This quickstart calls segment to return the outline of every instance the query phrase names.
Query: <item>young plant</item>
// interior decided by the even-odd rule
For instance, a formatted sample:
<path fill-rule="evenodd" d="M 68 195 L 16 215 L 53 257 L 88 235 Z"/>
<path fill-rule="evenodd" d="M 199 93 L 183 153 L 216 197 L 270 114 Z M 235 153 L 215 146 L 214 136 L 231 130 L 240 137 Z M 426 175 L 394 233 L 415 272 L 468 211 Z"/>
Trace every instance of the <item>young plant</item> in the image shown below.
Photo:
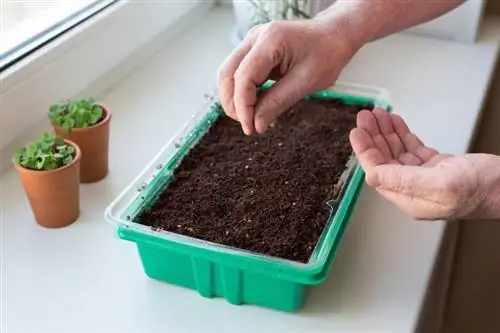
<path fill-rule="evenodd" d="M 66 144 L 63 138 L 52 133 L 46 132 L 37 141 L 33 142 L 22 148 L 14 155 L 14 162 L 27 169 L 42 171 L 54 170 L 70 164 L 73 162 L 75 155 L 75 148 L 70 145 Z"/>
<path fill-rule="evenodd" d="M 104 113 L 103 108 L 92 98 L 80 98 L 75 100 L 62 100 L 56 104 L 52 105 L 49 110 L 49 118 L 51 122 L 61 127 L 65 132 L 69 132 L 75 128 L 86 128 L 96 124 L 102 120 Z"/>
<path fill-rule="evenodd" d="M 275 19 L 291 20 L 300 19 L 309 19 L 312 17 L 306 12 L 309 5 L 309 0 L 283 0 L 279 1 L 275 0 L 274 1 L 266 0 L 247 0 L 253 7 L 255 11 L 254 21 L 252 26 L 269 22 Z"/>

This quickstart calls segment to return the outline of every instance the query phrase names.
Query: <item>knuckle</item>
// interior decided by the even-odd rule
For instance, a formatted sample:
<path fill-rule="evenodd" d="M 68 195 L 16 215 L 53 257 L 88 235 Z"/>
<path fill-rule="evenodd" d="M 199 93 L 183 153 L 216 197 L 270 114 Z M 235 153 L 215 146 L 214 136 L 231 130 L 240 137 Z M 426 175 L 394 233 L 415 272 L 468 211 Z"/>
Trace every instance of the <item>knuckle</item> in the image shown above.
<path fill-rule="evenodd" d="M 266 33 L 273 34 L 273 35 L 278 34 L 282 34 L 284 31 L 284 22 L 282 21 L 273 21 L 266 24 Z"/>
<path fill-rule="evenodd" d="M 218 69 L 217 73 L 217 77 L 219 81 L 222 81 L 227 75 L 226 73 L 227 71 L 225 67 L 226 66 L 222 66 Z"/>
<path fill-rule="evenodd" d="M 247 34 L 247 38 L 251 38 L 249 39 L 255 38 L 262 30 L 263 26 L 262 24 L 258 24 L 253 26 L 249 29 L 249 30 Z"/>
<path fill-rule="evenodd" d="M 217 72 L 217 77 L 219 81 L 224 81 L 230 79 L 232 77 L 229 66 L 225 63 L 220 67 L 219 68 Z"/>
<path fill-rule="evenodd" d="M 244 68 L 238 68 L 234 74 L 234 80 L 237 82 L 241 82 L 245 80 L 247 75 L 246 76 L 246 72 Z"/>
<path fill-rule="evenodd" d="M 367 184 L 369 186 L 373 188 L 377 187 L 376 186 L 376 178 L 374 173 L 367 170 L 366 172 L 365 170 L 365 181 Z"/>

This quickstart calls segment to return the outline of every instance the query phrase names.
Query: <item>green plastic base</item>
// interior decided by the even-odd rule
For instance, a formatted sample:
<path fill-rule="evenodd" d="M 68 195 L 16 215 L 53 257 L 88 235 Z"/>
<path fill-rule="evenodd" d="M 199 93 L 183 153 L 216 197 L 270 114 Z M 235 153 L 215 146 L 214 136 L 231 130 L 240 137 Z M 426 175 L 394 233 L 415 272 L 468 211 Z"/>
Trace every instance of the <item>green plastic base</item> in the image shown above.
<path fill-rule="evenodd" d="M 154 279 L 198 291 L 200 295 L 207 298 L 222 297 L 234 305 L 250 304 L 288 312 L 295 312 L 300 308 L 305 298 L 307 288 L 300 284 L 267 276 L 209 261 L 186 255 L 166 251 L 146 245 L 137 245 L 146 276 Z"/>

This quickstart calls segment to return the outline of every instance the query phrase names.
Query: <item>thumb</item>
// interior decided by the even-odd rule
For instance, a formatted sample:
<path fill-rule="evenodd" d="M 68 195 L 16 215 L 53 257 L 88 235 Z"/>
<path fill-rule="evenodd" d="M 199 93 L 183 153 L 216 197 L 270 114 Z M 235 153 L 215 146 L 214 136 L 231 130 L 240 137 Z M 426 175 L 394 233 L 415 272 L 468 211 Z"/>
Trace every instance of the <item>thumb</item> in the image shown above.
<path fill-rule="evenodd" d="M 432 196 L 440 186 L 439 177 L 436 178 L 431 168 L 420 166 L 413 166 L 394 164 L 377 165 L 366 172 L 366 181 L 368 185 L 376 189 L 384 190 L 399 193 L 410 196 L 418 197 L 425 196 Z"/>
<path fill-rule="evenodd" d="M 304 83 L 306 82 L 307 71 L 299 67 L 293 69 L 285 75 L 278 81 L 267 91 L 262 93 L 255 109 L 254 124 L 256 132 L 264 133 L 271 123 L 275 122 L 282 113 L 291 107 L 304 97 L 309 92 Z"/>

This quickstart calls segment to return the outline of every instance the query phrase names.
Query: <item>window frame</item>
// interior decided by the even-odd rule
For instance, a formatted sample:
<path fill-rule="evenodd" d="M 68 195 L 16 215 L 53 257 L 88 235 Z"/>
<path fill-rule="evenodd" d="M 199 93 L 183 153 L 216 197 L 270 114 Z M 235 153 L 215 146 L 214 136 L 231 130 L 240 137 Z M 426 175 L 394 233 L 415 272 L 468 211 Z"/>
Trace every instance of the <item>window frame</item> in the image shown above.
<path fill-rule="evenodd" d="M 79 9 L 75 12 L 74 9 L 59 11 L 55 8 L 49 9 L 42 14 L 49 14 L 53 17 L 46 18 L 41 15 L 34 18 L 35 24 L 29 23 L 36 26 L 25 32 L 24 26 L 25 22 L 20 22 L 21 28 L 15 30 L 21 30 L 21 32 L 13 31 L 13 29 L 7 30 L 6 35 L 7 42 L 2 47 L 6 49 L 0 49 L 0 72 L 1 72 L 38 49 L 76 26 L 86 20 L 99 13 L 120 0 L 88 0 L 93 1 L 82 7 L 73 3 L 72 6 Z M 28 20 L 33 19 L 29 16 Z M 56 19 L 58 21 L 50 21 Z"/>
<path fill-rule="evenodd" d="M 173 2 L 117 0 L 104 9 L 88 18 L 0 72 L 0 174 L 9 166 L 12 153 L 21 145 L 39 135 L 39 130 L 47 128 L 46 113 L 51 104 L 63 98 L 72 98 L 87 91 L 97 96 L 107 89 L 124 75 L 123 71 L 132 69 L 131 63 L 145 57 L 148 50 L 154 53 L 154 49 L 164 46 L 167 39 L 191 24 L 217 4 L 216 0 L 171 1 Z M 141 22 L 131 28 L 129 22 Z M 119 66 L 125 63 L 129 64 L 126 69 Z M 112 78 L 106 77 L 112 72 Z M 113 48 L 107 47 L 113 43 Z"/>

